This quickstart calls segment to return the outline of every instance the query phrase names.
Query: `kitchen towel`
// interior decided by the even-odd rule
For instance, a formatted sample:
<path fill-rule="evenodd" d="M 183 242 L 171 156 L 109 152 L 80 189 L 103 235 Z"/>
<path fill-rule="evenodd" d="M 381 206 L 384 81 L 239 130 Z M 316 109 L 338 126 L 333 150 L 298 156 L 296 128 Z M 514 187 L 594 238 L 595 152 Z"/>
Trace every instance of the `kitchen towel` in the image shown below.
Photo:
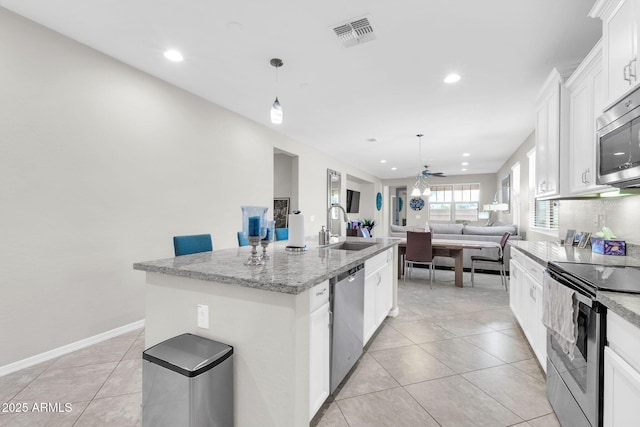
<path fill-rule="evenodd" d="M 577 304 L 574 298 L 575 291 L 551 278 L 547 273 L 544 277 L 543 296 L 543 323 L 558 342 L 565 353 L 573 361 L 578 332 L 577 320 L 578 314 L 578 309 Z"/>
<path fill-rule="evenodd" d="M 301 248 L 305 247 L 304 215 L 299 213 L 297 214 L 290 214 L 288 219 L 289 229 L 289 247 L 296 247 Z"/>

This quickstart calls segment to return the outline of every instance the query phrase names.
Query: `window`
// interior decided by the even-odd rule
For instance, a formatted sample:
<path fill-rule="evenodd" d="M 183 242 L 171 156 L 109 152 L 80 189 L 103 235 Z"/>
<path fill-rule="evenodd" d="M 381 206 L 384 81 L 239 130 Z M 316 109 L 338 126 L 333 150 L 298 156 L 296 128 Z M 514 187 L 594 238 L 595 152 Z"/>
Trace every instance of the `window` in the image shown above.
<path fill-rule="evenodd" d="M 429 220 L 436 221 L 477 221 L 478 217 L 480 188 L 480 184 L 452 184 L 450 185 L 443 185 L 431 186 L 431 195 L 429 199 Z"/>
<path fill-rule="evenodd" d="M 529 161 L 529 210 L 530 226 L 541 229 L 552 230 L 558 230 L 559 222 L 559 202 L 552 200 L 537 200 L 535 197 L 536 188 L 535 187 L 535 150 L 528 153 Z"/>

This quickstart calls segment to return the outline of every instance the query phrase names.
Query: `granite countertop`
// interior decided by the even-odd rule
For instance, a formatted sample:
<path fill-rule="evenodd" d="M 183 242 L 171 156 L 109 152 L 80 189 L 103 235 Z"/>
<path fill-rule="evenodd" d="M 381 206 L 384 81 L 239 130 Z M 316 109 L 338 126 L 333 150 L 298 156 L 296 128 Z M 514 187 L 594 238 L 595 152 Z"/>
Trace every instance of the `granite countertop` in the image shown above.
<path fill-rule="evenodd" d="M 541 264 L 545 265 L 549 262 L 569 262 L 591 264 L 598 264 L 608 266 L 619 266 L 640 267 L 640 257 L 634 256 L 613 256 L 594 253 L 589 249 L 580 249 L 576 247 L 566 247 L 557 243 L 536 241 L 508 241 L 511 246 L 518 249 Z M 640 295 L 634 294 L 604 291 L 597 291 L 596 300 L 602 303 L 609 309 L 639 328 L 640 328 Z"/>
<path fill-rule="evenodd" d="M 270 244 L 267 251 L 271 258 L 262 266 L 248 266 L 244 264 L 251 252 L 251 246 L 207 252 L 153 261 L 134 263 L 133 268 L 137 270 L 229 284 L 289 294 L 298 294 L 328 279 L 345 272 L 377 254 L 398 244 L 402 239 L 390 238 L 363 238 L 351 237 L 340 240 L 375 242 L 371 247 L 357 251 L 349 251 L 319 247 L 316 237 L 307 239 L 308 250 L 303 252 L 290 252 L 285 250 L 288 241 L 280 241 Z M 258 247 L 259 254 L 263 248 Z"/>

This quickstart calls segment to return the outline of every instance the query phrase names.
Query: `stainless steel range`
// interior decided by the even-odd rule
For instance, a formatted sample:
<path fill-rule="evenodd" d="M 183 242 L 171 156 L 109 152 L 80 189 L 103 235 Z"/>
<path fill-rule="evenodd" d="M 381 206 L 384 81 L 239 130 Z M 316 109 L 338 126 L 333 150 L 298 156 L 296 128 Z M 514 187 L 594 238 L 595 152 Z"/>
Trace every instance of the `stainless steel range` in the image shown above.
<path fill-rule="evenodd" d="M 558 342 L 551 334 L 547 334 L 547 395 L 562 426 L 602 426 L 603 357 L 606 340 L 606 308 L 596 301 L 597 291 L 606 291 L 640 293 L 640 269 L 634 267 L 597 265 L 562 262 L 550 262 L 547 269 L 548 280 L 553 280 L 575 291 L 575 302 L 577 310 L 577 340 L 573 359 L 565 353 Z"/>

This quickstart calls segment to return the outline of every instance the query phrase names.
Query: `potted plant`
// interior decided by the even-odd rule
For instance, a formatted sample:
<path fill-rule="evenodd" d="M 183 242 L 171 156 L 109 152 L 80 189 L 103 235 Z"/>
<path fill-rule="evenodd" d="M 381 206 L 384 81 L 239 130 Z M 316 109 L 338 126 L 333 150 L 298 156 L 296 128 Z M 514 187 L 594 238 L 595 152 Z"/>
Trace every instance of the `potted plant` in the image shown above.
<path fill-rule="evenodd" d="M 361 223 L 361 227 L 364 228 L 366 228 L 369 232 L 371 236 L 373 236 L 372 229 L 373 229 L 375 225 L 375 221 L 371 219 L 364 219 Z"/>

